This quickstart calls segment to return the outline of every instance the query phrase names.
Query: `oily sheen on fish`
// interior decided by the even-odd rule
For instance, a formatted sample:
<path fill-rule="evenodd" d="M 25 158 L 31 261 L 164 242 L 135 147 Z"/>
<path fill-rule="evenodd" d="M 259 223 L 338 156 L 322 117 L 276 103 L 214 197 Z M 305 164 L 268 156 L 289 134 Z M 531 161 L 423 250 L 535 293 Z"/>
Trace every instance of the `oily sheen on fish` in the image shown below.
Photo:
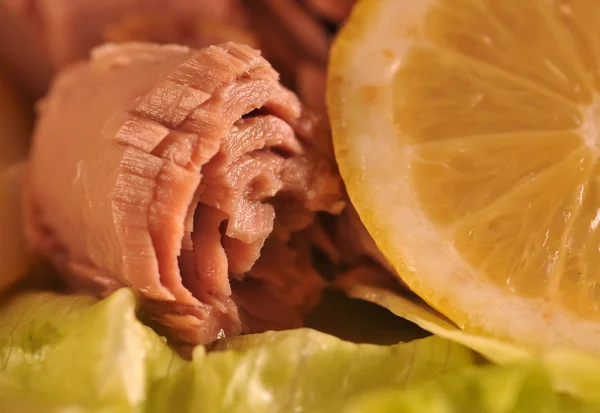
<path fill-rule="evenodd" d="M 311 224 L 317 211 L 338 213 L 344 206 L 340 179 L 324 142 L 326 138 L 293 93 L 280 85 L 277 74 L 256 49 L 232 43 L 195 50 L 177 46 L 131 43 L 105 46 L 95 50 L 90 61 L 77 64 L 62 72 L 41 104 L 29 165 L 27 194 L 29 239 L 34 247 L 52 259 L 76 287 L 105 295 L 123 286 L 131 286 L 140 294 L 151 317 L 170 329 L 175 338 L 190 343 L 208 343 L 224 335 L 300 326 L 305 313 L 315 304 L 324 283 L 309 264 L 308 250 L 301 233 Z"/>

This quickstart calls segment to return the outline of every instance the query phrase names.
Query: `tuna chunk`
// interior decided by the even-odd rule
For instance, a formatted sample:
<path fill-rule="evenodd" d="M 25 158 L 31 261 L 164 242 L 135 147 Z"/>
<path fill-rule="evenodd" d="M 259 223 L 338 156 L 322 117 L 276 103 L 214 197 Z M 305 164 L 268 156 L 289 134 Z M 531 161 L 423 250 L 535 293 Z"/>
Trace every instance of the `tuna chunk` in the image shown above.
<path fill-rule="evenodd" d="M 362 222 L 357 212 L 348 201 L 348 206 L 341 214 L 334 216 L 324 213 L 319 215 L 317 220 L 310 228 L 311 243 L 321 266 L 326 266 L 326 272 L 335 279 L 333 285 L 345 285 L 351 280 L 359 280 L 373 284 L 399 287 L 405 290 L 409 289 L 401 279 L 396 271 L 378 248 L 375 242 Z M 358 273 L 360 277 L 356 277 Z"/>
<path fill-rule="evenodd" d="M 242 0 L 247 6 L 249 16 L 260 45 L 266 56 L 283 75 L 286 84 L 291 86 L 297 92 L 304 103 L 322 116 L 326 116 L 325 91 L 326 69 L 329 49 L 336 26 L 346 19 L 350 12 L 355 0 Z"/>
<path fill-rule="evenodd" d="M 82 62 L 62 72 L 41 105 L 29 166 L 28 195 L 30 240 L 33 246 L 51 258 L 77 288 L 105 295 L 125 285 L 139 292 L 151 317 L 170 329 L 174 337 L 187 343 L 207 343 L 225 335 L 297 326 L 318 297 L 324 283 L 309 264 L 304 231 L 313 221 L 316 211 L 339 213 L 344 207 L 341 182 L 327 147 L 327 138 L 293 93 L 280 85 L 277 74 L 257 50 L 230 43 L 197 51 L 185 47 L 144 44 L 107 45 L 95 50 L 90 62 Z"/>

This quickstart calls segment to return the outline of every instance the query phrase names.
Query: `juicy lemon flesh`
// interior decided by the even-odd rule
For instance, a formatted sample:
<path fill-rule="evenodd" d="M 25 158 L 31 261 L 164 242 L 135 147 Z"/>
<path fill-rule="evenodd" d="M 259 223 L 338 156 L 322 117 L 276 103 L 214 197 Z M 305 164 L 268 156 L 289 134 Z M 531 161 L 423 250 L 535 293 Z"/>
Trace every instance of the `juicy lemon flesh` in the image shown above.
<path fill-rule="evenodd" d="M 560 298 L 566 307 L 588 318 L 600 318 L 600 202 L 598 188 L 600 130 L 595 130 L 595 114 L 587 111 L 598 96 L 598 54 L 600 50 L 600 1 L 559 1 L 552 8 L 546 1 L 438 0 L 425 17 L 420 39 L 406 57 L 394 80 L 394 115 L 402 145 L 411 145 L 414 155 L 411 178 L 422 208 L 429 218 L 450 234 L 458 251 L 481 275 L 520 296 Z"/>
<path fill-rule="evenodd" d="M 412 289 L 460 325 L 475 331 L 492 332 L 515 339 L 544 325 L 562 326 L 563 333 L 549 332 L 541 340 L 574 343 L 581 333 L 600 338 L 600 234 L 600 0 L 425 0 L 416 3 L 408 0 L 362 0 L 333 49 L 328 88 L 328 101 L 338 162 L 353 202 L 379 247 Z M 460 283 L 470 290 L 481 290 L 463 298 Z M 582 347 L 600 350 L 595 338 Z M 565 333 L 563 329 L 581 321 L 577 328 Z M 471 302 L 479 308 L 459 308 Z M 442 274 L 456 279 L 442 282 Z M 392 119 L 390 129 L 385 126 L 388 117 Z M 372 66 L 362 63 L 372 58 Z"/>

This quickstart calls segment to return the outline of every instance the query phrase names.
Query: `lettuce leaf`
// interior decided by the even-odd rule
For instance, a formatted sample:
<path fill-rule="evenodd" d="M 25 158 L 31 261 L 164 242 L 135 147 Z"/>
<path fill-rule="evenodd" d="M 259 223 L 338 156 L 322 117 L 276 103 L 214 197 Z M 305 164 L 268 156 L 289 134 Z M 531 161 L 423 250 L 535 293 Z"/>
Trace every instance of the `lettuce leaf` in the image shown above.
<path fill-rule="evenodd" d="M 218 343 L 209 354 L 203 346 L 195 347 L 191 361 L 184 361 L 171 350 L 163 338 L 137 320 L 135 297 L 130 290 L 122 289 L 100 302 L 88 297 L 64 296 L 48 293 L 31 293 L 18 295 L 0 309 L 0 411 L 9 413 L 80 412 L 152 413 L 165 412 L 235 412 L 286 413 L 291 411 L 365 413 L 381 411 L 449 412 L 472 411 L 496 413 L 540 411 L 551 412 L 596 412 L 596 405 L 555 393 L 547 364 L 528 361 L 499 367 L 480 364 L 482 360 L 476 353 L 461 344 L 436 336 L 389 346 L 352 343 L 309 329 L 237 337 Z"/>
<path fill-rule="evenodd" d="M 424 412 L 433 413 L 491 412 L 496 413 L 507 413 L 518 412 L 527 413 L 534 412 L 557 413 L 561 412 L 576 413 L 585 413 L 600 412 L 600 407 L 554 392 L 547 371 L 538 363 L 504 366 L 480 366 L 464 369 L 456 373 L 444 375 L 435 380 L 423 383 L 400 390 L 392 388 L 368 394 L 355 400 L 344 409 L 343 413 L 389 412 L 418 413 Z"/>
<path fill-rule="evenodd" d="M 286 332 L 261 334 L 235 338 L 221 346 L 225 351 L 208 354 L 200 347 L 195 350 L 192 364 L 176 378 L 167 379 L 151 392 L 154 397 L 149 404 L 151 412 L 163 412 L 170 408 L 178 412 L 250 412 L 337 411 L 349 397 L 384 386 L 403 387 L 411 383 L 427 380 L 449 371 L 454 371 L 474 363 L 474 354 L 462 346 L 436 337 L 432 337 L 392 346 L 360 345 L 342 341 L 331 336 L 308 329 L 301 329 Z"/>
<path fill-rule="evenodd" d="M 483 365 L 464 347 L 435 336 L 393 346 L 354 345 L 311 330 L 305 330 L 240 337 L 220 345 L 222 352 L 208 354 L 197 348 L 192 364 L 178 374 L 177 378 L 168 378 L 153 389 L 148 412 L 176 411 L 181 412 L 257 412 L 278 413 L 298 411 L 305 412 L 324 412 L 337 411 L 346 413 L 407 412 L 457 413 L 466 411 L 482 413 L 543 412 L 600 412 L 599 406 L 555 391 L 547 367 L 542 363 L 530 360 L 505 366 Z"/>
<path fill-rule="evenodd" d="M 107 299 L 96 303 L 93 298 L 78 296 L 64 296 L 48 293 L 30 293 L 17 296 L 2 308 L 0 315 L 0 404 L 2 411 L 29 412 L 77 411 L 96 412 L 130 412 L 142 407 L 150 384 L 182 367 L 184 363 L 165 343 L 159 336 L 138 321 L 135 314 L 136 304 L 134 294 L 129 290 L 123 288 Z"/>
<path fill-rule="evenodd" d="M 130 290 L 122 289 L 100 302 L 85 296 L 65 296 L 48 293 L 22 293 L 0 309 L 0 404 L 2 412 L 53 412 L 64 411 L 89 412 L 237 411 L 286 412 L 295 409 L 306 411 L 327 411 L 341 407 L 348 398 L 389 385 L 400 387 L 430 379 L 446 372 L 473 365 L 477 359 L 474 353 L 463 346 L 435 337 L 392 346 L 362 345 L 350 343 L 310 329 L 237 337 L 221 343 L 210 354 L 201 346 L 194 350 L 192 362 L 186 362 L 177 356 L 156 333 L 139 322 L 135 316 L 135 298 Z"/>
<path fill-rule="evenodd" d="M 462 331 L 443 316 L 432 309 L 419 299 L 409 297 L 366 283 L 357 283 L 345 282 L 338 285 L 351 297 L 361 299 L 378 304 L 399 316 L 413 322 L 422 328 L 440 337 L 459 343 L 476 351 L 491 361 L 498 364 L 508 364 L 518 362 L 526 363 L 534 359 L 540 360 L 547 368 L 554 388 L 559 391 L 571 394 L 578 398 L 600 404 L 600 358 L 594 355 L 581 352 L 558 348 L 542 352 L 536 351 L 511 343 Z"/>

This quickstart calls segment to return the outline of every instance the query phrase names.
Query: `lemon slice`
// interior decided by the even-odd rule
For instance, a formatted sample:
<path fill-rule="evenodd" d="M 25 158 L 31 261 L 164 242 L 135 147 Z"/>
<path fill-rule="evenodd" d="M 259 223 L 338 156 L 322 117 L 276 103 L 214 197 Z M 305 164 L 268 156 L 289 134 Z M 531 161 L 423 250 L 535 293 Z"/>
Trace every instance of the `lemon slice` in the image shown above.
<path fill-rule="evenodd" d="M 361 0 L 333 46 L 328 83 L 328 102 L 338 163 L 353 203 L 380 249 L 410 288 L 463 329 L 537 347 L 568 346 L 600 353 L 600 2 L 579 0 Z"/>

